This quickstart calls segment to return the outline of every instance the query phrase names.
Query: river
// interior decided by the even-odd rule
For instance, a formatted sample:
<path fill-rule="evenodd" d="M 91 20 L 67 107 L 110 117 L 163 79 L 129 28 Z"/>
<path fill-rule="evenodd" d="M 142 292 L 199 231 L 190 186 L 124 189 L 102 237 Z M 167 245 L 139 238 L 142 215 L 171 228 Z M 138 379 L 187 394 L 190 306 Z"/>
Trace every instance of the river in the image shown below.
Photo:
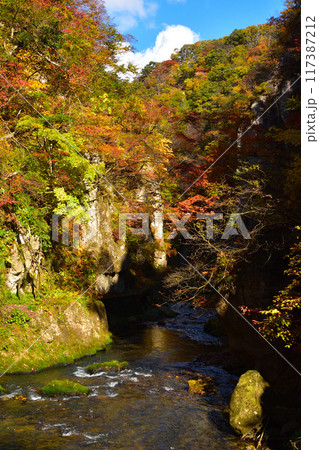
<path fill-rule="evenodd" d="M 0 449 L 75 449 L 79 448 L 172 450 L 177 449 L 223 449 L 246 448 L 245 444 L 232 434 L 228 424 L 225 410 L 237 378 L 220 368 L 207 365 L 197 360 L 200 355 L 215 351 L 218 340 L 203 332 L 203 325 L 207 319 L 207 313 L 176 305 L 175 310 L 180 314 L 176 318 L 166 320 L 165 327 L 152 323 L 142 325 L 132 325 L 125 330 L 118 331 L 113 343 L 104 351 L 92 356 L 83 358 L 72 365 L 53 368 L 35 374 L 5 375 L 0 382 L 8 391 L 9 400 L 0 401 Z M 73 380 L 92 388 L 91 393 L 86 397 L 78 397 L 47 399 L 40 396 L 37 390 L 50 381 L 64 378 Z M 204 396 L 189 393 L 187 381 L 194 377 L 194 372 L 211 376 L 217 392 Z M 131 369 L 120 372 L 102 372 L 91 376 L 86 373 L 86 367 L 94 362 L 100 362 L 112 359 L 129 362 Z M 21 395 L 25 400 L 14 399 Z"/>

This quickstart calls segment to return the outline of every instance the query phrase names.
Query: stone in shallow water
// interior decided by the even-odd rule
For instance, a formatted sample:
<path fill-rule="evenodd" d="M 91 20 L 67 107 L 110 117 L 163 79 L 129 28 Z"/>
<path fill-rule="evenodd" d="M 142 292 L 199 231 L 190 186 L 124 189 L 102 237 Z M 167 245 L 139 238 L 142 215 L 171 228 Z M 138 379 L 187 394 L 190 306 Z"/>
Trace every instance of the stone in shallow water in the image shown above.
<path fill-rule="evenodd" d="M 72 396 L 73 395 L 86 395 L 90 392 L 89 388 L 78 383 L 68 380 L 54 380 L 42 388 L 38 391 L 43 395 L 50 397 L 62 395 Z"/>
<path fill-rule="evenodd" d="M 259 429 L 262 424 L 263 415 L 262 402 L 262 398 L 265 391 L 269 386 L 267 382 L 263 378 L 257 370 L 250 370 L 243 374 L 240 378 L 233 392 L 230 403 L 230 424 L 236 432 L 245 435 L 251 433 Z"/>
<path fill-rule="evenodd" d="M 194 380 L 188 380 L 189 391 L 190 393 L 199 394 L 211 394 L 216 393 L 216 389 L 214 385 L 214 380 L 208 376 L 202 375 L 202 377 Z"/>
<path fill-rule="evenodd" d="M 190 380 L 188 381 L 189 391 L 190 393 L 203 394 L 204 392 L 204 388 L 205 386 L 202 380 Z"/>
<path fill-rule="evenodd" d="M 120 371 L 121 370 L 128 369 L 129 365 L 127 361 L 120 362 L 116 360 L 111 360 L 113 361 L 109 361 L 100 363 L 95 363 L 87 367 L 87 373 L 92 374 L 94 374 L 99 371 L 110 370 L 116 370 Z"/>

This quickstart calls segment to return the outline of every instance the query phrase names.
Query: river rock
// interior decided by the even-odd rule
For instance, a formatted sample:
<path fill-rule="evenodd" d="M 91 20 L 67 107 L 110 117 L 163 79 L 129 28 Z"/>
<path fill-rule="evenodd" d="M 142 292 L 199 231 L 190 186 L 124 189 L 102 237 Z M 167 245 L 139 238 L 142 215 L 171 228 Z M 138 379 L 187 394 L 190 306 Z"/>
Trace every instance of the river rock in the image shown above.
<path fill-rule="evenodd" d="M 225 336 L 225 331 L 223 325 L 222 325 L 219 317 L 215 315 L 215 317 L 210 318 L 206 323 L 204 327 L 204 331 L 209 334 L 213 336 L 218 337 Z"/>
<path fill-rule="evenodd" d="M 244 435 L 252 433 L 262 425 L 263 414 L 262 403 L 262 398 L 265 391 L 269 386 L 267 382 L 263 378 L 257 370 L 249 370 L 241 376 L 233 392 L 230 403 L 230 424 L 236 432 Z"/>
<path fill-rule="evenodd" d="M 191 393 L 200 394 L 204 394 L 205 390 L 205 385 L 203 381 L 201 380 L 188 380 L 189 392 Z"/>
<path fill-rule="evenodd" d="M 188 380 L 188 382 L 189 392 L 195 394 L 214 394 L 216 393 L 215 380 L 212 378 L 208 376 L 202 374 L 197 378 L 192 380 Z"/>

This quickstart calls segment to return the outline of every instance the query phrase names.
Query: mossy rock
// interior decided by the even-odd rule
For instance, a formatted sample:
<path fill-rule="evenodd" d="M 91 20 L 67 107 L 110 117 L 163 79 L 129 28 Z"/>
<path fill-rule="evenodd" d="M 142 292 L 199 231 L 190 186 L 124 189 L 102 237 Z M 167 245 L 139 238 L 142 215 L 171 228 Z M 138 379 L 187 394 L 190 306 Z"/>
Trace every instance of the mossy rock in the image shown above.
<path fill-rule="evenodd" d="M 201 380 L 188 380 L 189 391 L 190 393 L 199 394 L 203 394 L 205 391 L 205 385 L 203 381 Z"/>
<path fill-rule="evenodd" d="M 265 391 L 269 386 L 267 382 L 263 378 L 257 370 L 250 370 L 243 374 L 240 378 L 233 392 L 230 403 L 230 424 L 237 433 L 244 435 L 248 435 L 252 434 L 261 427 L 263 418 L 262 398 Z"/>
<path fill-rule="evenodd" d="M 129 365 L 127 361 L 120 362 L 116 360 L 111 361 L 99 363 L 95 363 L 87 367 L 87 373 L 92 374 L 94 374 L 102 370 L 116 370 L 120 371 L 129 368 Z"/>
<path fill-rule="evenodd" d="M 216 389 L 213 383 L 215 382 L 211 379 L 212 378 L 205 376 L 203 376 L 200 378 L 192 380 L 188 380 L 188 382 L 189 392 L 193 394 L 205 394 L 205 393 L 209 394 L 216 393 Z"/>
<path fill-rule="evenodd" d="M 8 317 L 13 310 L 18 309 L 27 313 L 30 319 L 27 323 L 8 323 L 4 319 L 0 325 L 0 331 L 3 343 L 0 349 L 0 372 L 4 372 L 10 366 L 10 373 L 21 372 L 35 372 L 54 365 L 73 363 L 77 359 L 87 355 L 93 355 L 107 347 L 112 341 L 108 326 L 105 308 L 102 302 L 96 302 L 85 309 L 79 302 L 75 302 L 76 292 L 69 293 L 65 291 L 65 298 L 60 298 L 64 293 L 53 289 L 52 294 L 38 310 L 28 310 L 28 304 L 8 304 L 3 306 L 4 317 Z M 32 348 L 27 353 L 22 350 L 31 346 Z M 43 334 L 43 340 L 36 339 Z M 66 308 L 72 302 L 72 308 Z M 65 310 L 61 317 L 61 310 Z M 18 356 L 23 353 L 22 357 Z"/>
<path fill-rule="evenodd" d="M 6 392 L 6 391 L 0 384 L 0 394 L 2 394 Z"/>
<path fill-rule="evenodd" d="M 69 396 L 76 395 L 86 395 L 90 392 L 89 388 L 78 383 L 68 380 L 54 380 L 38 391 L 45 396 L 51 397 L 63 395 Z"/>
<path fill-rule="evenodd" d="M 212 336 L 219 337 L 227 335 L 222 324 L 218 316 L 216 316 L 208 320 L 204 327 L 204 331 Z"/>

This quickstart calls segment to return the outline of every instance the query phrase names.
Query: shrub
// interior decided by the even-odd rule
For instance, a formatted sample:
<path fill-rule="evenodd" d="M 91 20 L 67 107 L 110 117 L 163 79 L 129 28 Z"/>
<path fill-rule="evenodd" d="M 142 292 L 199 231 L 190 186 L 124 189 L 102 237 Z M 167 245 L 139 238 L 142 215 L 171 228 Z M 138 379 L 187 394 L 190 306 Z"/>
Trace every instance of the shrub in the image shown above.
<path fill-rule="evenodd" d="M 17 308 L 15 308 L 11 314 L 7 319 L 6 321 L 8 324 L 12 324 L 14 323 L 20 325 L 22 325 L 29 321 L 30 319 L 25 313 L 21 311 Z"/>

